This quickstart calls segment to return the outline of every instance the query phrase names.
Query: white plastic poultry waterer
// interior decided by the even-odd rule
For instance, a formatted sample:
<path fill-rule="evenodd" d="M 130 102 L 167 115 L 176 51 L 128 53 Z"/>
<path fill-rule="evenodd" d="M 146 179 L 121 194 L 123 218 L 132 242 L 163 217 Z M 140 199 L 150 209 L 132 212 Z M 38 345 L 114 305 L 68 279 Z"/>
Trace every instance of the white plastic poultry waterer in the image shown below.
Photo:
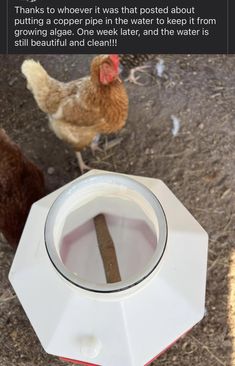
<path fill-rule="evenodd" d="M 43 198 L 32 206 L 9 276 L 16 293 L 45 351 L 68 361 L 93 365 L 112 366 L 143 366 L 148 364 L 203 318 L 205 307 L 205 296 L 207 261 L 208 237 L 205 231 L 161 180 L 156 179 L 118 174 L 93 170 L 82 177 Z"/>

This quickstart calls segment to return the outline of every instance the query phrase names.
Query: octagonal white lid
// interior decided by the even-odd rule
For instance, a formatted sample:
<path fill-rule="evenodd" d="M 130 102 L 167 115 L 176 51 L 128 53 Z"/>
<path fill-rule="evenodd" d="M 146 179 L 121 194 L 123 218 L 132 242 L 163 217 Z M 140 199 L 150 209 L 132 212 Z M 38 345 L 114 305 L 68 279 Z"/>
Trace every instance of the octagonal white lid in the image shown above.
<path fill-rule="evenodd" d="M 161 205 L 156 196 L 144 185 L 128 177 L 112 174 L 100 174 L 84 178 L 70 185 L 55 201 L 49 211 L 45 226 L 45 241 L 48 254 L 57 271 L 67 280 L 73 284 L 89 291 L 102 292 L 114 292 L 127 289 L 141 282 L 155 270 L 161 260 L 166 246 L 167 236 L 167 225 L 165 215 Z M 94 221 L 94 217 L 102 213 L 105 217 L 114 244 L 121 277 L 121 281 L 113 283 L 107 283 L 104 268 L 98 247 Z"/>

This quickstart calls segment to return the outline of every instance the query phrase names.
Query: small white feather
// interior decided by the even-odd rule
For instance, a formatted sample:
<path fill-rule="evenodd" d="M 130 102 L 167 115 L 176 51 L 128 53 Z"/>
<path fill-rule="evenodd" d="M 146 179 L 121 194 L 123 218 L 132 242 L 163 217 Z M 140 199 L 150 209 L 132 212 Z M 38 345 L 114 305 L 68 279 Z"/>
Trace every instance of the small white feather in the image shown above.
<path fill-rule="evenodd" d="M 159 59 L 158 63 L 156 65 L 156 71 L 158 76 L 161 77 L 162 77 L 165 70 L 165 66 L 164 61 L 163 59 Z"/>
<path fill-rule="evenodd" d="M 179 120 L 176 116 L 172 115 L 171 114 L 171 118 L 173 125 L 173 127 L 171 131 L 172 131 L 173 136 L 176 136 L 178 133 L 180 129 L 180 123 L 181 125 L 180 118 Z"/>

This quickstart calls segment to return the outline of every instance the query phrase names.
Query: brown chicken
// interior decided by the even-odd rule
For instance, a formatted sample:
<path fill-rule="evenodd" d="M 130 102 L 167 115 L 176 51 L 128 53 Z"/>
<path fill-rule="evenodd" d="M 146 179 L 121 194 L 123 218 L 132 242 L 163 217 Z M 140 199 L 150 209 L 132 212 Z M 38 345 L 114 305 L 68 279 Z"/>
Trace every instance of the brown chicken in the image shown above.
<path fill-rule="evenodd" d="M 39 199 L 42 198 L 45 192 L 43 175 L 37 166 L 27 159 L 22 153 L 19 147 L 9 139 L 4 130 L 0 128 L 0 231 L 8 242 L 16 249 L 21 235 L 30 209 L 32 204 Z"/>
<path fill-rule="evenodd" d="M 124 126 L 126 122 L 128 111 L 128 97 L 123 83 L 119 78 L 119 59 L 118 55 L 99 55 L 94 58 L 91 64 L 90 76 L 89 76 L 67 83 L 60 82 L 50 77 L 41 65 L 33 60 L 25 60 L 22 66 L 22 72 L 27 79 L 28 87 L 31 91 L 40 109 L 48 114 L 51 128 L 59 138 L 67 142 L 72 145 L 76 152 L 81 172 L 85 169 L 90 169 L 84 163 L 80 151 L 89 144 L 94 151 L 96 144 L 97 135 L 102 134 L 108 134 L 116 132 Z"/>

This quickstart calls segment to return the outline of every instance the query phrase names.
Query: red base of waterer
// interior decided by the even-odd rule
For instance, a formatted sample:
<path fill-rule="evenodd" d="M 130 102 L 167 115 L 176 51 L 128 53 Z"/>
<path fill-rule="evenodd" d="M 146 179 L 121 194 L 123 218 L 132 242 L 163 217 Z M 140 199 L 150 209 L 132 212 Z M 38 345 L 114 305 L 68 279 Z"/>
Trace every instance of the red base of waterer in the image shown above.
<path fill-rule="evenodd" d="M 61 361 L 70 362 L 72 363 L 81 365 L 86 366 L 100 366 L 102 365 L 93 364 L 81 361 L 69 359 L 67 358 L 60 357 L 60 359 Z"/>
<path fill-rule="evenodd" d="M 173 342 L 166 348 L 156 356 L 144 365 L 144 366 L 148 366 L 149 365 L 155 360 L 158 358 L 169 349 L 181 338 L 187 334 L 191 329 L 190 329 Z M 60 357 L 60 360 L 77 364 L 85 366 L 100 366 L 102 365 L 93 364 L 81 361 L 69 359 L 67 358 Z"/>

